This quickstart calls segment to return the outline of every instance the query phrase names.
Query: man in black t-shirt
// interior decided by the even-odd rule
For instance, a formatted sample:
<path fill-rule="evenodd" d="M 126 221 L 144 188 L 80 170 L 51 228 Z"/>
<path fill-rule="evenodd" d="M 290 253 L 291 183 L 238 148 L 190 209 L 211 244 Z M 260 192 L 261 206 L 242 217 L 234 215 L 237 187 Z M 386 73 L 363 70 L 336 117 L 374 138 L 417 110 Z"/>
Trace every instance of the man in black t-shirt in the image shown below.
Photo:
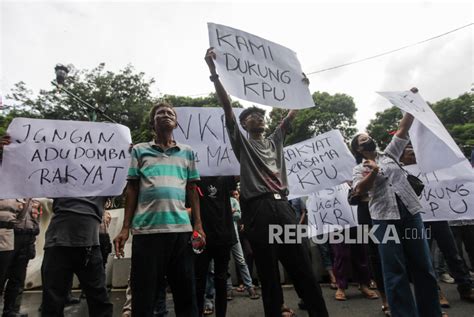
<path fill-rule="evenodd" d="M 226 290 L 227 271 L 231 246 L 237 242 L 234 229 L 230 201 L 230 190 L 235 189 L 235 182 L 232 176 L 223 176 L 219 177 L 204 177 L 197 183 L 199 190 L 200 198 L 201 218 L 204 232 L 206 232 L 206 246 L 203 252 L 196 256 L 195 264 L 196 284 L 196 288 L 199 316 L 203 315 L 204 298 L 209 262 L 214 258 L 214 277 L 216 293 L 216 317 L 225 316 L 227 305 Z"/>
<path fill-rule="evenodd" d="M 53 216 L 46 232 L 43 263 L 41 268 L 43 288 L 42 316 L 63 316 L 64 307 L 74 273 L 77 275 L 87 299 L 90 316 L 113 316 L 113 307 L 109 300 L 105 283 L 105 275 L 99 243 L 99 227 L 101 223 L 106 197 L 76 197 L 74 198 L 55 198 L 53 204 Z"/>

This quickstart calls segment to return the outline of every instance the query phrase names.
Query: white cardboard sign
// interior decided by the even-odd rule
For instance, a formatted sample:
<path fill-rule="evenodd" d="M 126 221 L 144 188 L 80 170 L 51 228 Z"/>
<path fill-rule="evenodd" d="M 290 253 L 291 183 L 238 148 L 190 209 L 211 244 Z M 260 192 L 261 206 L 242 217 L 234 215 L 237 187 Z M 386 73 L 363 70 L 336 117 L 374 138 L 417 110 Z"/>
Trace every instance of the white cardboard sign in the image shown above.
<path fill-rule="evenodd" d="M 304 141 L 284 148 L 284 153 L 287 171 L 288 180 L 291 198 L 305 196 L 323 189 L 335 186 L 352 179 L 352 170 L 356 163 L 354 158 L 348 149 L 339 130 L 333 130 Z"/>
<path fill-rule="evenodd" d="M 397 92 L 377 92 L 381 95 L 389 100 L 392 104 L 400 109 L 413 115 L 415 119 L 410 130 L 410 136 L 418 163 L 420 170 L 425 173 L 449 167 L 466 159 L 464 155 L 434 112 L 424 100 L 419 93 L 413 93 L 410 91 L 399 91 Z"/>
<path fill-rule="evenodd" d="M 333 187 L 324 189 L 309 196 L 306 205 L 308 213 L 308 229 L 310 238 L 321 234 L 328 233 L 347 226 L 352 227 L 357 225 L 357 206 L 353 206 L 349 205 L 347 198 L 349 187 L 346 183 Z"/>
<path fill-rule="evenodd" d="M 405 167 L 409 172 L 417 176 L 424 182 L 425 186 L 421 196 L 420 201 L 424 209 L 422 216 L 424 221 L 461 220 L 474 219 L 474 172 L 467 160 L 448 168 L 426 173 L 422 173 L 417 165 L 410 165 Z"/>
<path fill-rule="evenodd" d="M 127 127 L 118 124 L 90 122 L 17 118 L 11 122 L 7 132 L 12 137 L 12 143 L 4 147 L 3 162 L 0 171 L 0 198 L 39 197 L 71 197 L 94 196 L 112 196 L 121 194 L 125 185 L 130 160 L 129 147 L 131 143 L 130 131 Z"/>
<path fill-rule="evenodd" d="M 300 63 L 296 57 L 296 53 L 285 47 L 275 43 L 243 31 L 222 25 L 212 23 L 208 23 L 209 40 L 210 46 L 214 47 L 217 57 L 215 62 L 220 78 L 228 93 L 238 98 L 268 106 L 291 109 L 313 107 L 314 103 L 307 85 L 302 81 L 303 77 Z"/>
<path fill-rule="evenodd" d="M 240 175 L 240 166 L 230 144 L 225 123 L 224 112 L 222 108 L 202 107 L 175 107 L 178 120 L 178 126 L 174 131 L 174 137 L 177 142 L 190 145 L 195 153 L 196 162 L 198 170 L 201 176 L 236 175 Z M 235 108 L 234 113 L 237 117 L 245 109 Z"/>

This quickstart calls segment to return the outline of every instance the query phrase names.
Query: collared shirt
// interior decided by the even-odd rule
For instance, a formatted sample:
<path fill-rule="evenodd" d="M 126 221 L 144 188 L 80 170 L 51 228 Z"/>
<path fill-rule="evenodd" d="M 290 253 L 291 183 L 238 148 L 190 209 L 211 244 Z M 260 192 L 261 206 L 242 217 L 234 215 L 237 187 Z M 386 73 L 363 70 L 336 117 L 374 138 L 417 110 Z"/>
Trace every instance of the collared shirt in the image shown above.
<path fill-rule="evenodd" d="M 131 155 L 131 163 L 128 173 L 127 180 L 139 180 L 139 189 L 138 202 L 132 222 L 131 234 L 147 234 L 171 232 L 188 232 L 192 231 L 190 219 L 185 207 L 186 189 L 186 183 L 199 180 L 199 174 L 196 168 L 194 154 L 191 148 L 187 145 L 175 143 L 175 145 L 165 150 L 161 149 L 155 142 L 140 143 L 134 146 Z"/>
<path fill-rule="evenodd" d="M 236 157 L 240 163 L 241 194 L 244 201 L 267 193 L 278 193 L 284 196 L 288 196 L 288 186 L 285 162 L 283 151 L 283 141 L 286 133 L 289 129 L 290 125 L 290 120 L 284 120 L 269 137 L 262 140 L 247 139 L 240 130 L 235 116 L 233 116 L 233 120 L 229 122 L 225 121 L 231 145 Z"/>
<path fill-rule="evenodd" d="M 398 196 L 411 214 L 415 214 L 423 210 L 418 198 L 407 180 L 406 173 L 396 164 L 392 158 L 399 159 L 409 141 L 398 137 L 394 136 L 389 144 L 383 153 L 378 153 L 375 159 L 375 161 L 379 167 L 379 171 L 372 187 L 368 192 L 369 198 L 369 209 L 372 220 L 389 220 L 400 219 L 396 198 L 396 194 Z M 363 167 L 363 162 L 353 168 L 353 189 L 370 173 L 370 169 Z"/>

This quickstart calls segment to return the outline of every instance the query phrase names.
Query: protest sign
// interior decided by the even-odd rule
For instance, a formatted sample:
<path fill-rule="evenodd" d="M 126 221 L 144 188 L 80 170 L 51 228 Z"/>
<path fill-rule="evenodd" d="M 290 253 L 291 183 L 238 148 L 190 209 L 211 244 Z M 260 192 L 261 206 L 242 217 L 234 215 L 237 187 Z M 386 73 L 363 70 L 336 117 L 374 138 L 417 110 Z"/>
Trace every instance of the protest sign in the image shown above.
<path fill-rule="evenodd" d="M 224 112 L 222 108 L 199 107 L 175 107 L 178 120 L 178 127 L 174 131 L 174 137 L 177 142 L 190 145 L 195 153 L 197 167 L 201 176 L 236 175 L 240 175 L 240 166 L 230 145 L 225 122 Z M 245 109 L 239 108 L 235 108 L 234 113 L 237 117 Z"/>
<path fill-rule="evenodd" d="M 4 148 L 3 161 L 1 168 L 0 198 L 41 197 L 71 197 L 94 196 L 110 196 L 122 194 L 130 161 L 129 147 L 131 142 L 130 130 L 126 127 L 118 124 L 106 123 L 16 118 L 11 123 L 6 132 L 11 136 L 12 143 Z"/>
<path fill-rule="evenodd" d="M 377 92 L 381 95 L 389 100 L 392 104 L 400 109 L 413 115 L 415 119 L 410 130 L 410 138 L 412 142 L 420 170 L 425 173 L 449 167 L 465 159 L 464 155 L 434 112 L 424 100 L 419 93 L 413 93 L 410 91 L 399 91 L 397 92 Z M 433 155 L 436 155 L 437 160 L 433 160 Z"/>
<path fill-rule="evenodd" d="M 214 47 L 217 57 L 215 62 L 220 78 L 228 93 L 238 98 L 268 106 L 284 108 L 304 108 L 313 107 L 314 103 L 307 85 L 302 81 L 303 77 L 301 67 L 295 52 L 280 45 L 248 33 L 222 25 L 212 23 L 208 23 L 209 38 L 210 46 Z"/>
<path fill-rule="evenodd" d="M 418 176 L 424 182 L 425 186 L 421 196 L 420 201 L 424 209 L 422 216 L 424 221 L 459 220 L 474 219 L 474 172 L 467 160 L 463 161 L 449 168 L 439 170 L 427 173 L 422 173 L 417 165 L 411 165 L 404 167 L 411 173 Z"/>
<path fill-rule="evenodd" d="M 305 196 L 325 188 L 331 187 L 352 179 L 352 170 L 356 163 L 354 157 L 350 152 L 339 130 L 333 130 L 317 136 L 313 138 L 284 148 L 284 154 L 287 172 L 290 194 L 291 198 Z"/>
<path fill-rule="evenodd" d="M 310 237 L 334 231 L 343 227 L 348 226 L 350 227 L 357 226 L 357 207 L 349 205 L 347 199 L 349 187 L 346 183 L 333 187 L 324 189 L 309 196 L 306 205 L 308 213 L 308 229 Z"/>

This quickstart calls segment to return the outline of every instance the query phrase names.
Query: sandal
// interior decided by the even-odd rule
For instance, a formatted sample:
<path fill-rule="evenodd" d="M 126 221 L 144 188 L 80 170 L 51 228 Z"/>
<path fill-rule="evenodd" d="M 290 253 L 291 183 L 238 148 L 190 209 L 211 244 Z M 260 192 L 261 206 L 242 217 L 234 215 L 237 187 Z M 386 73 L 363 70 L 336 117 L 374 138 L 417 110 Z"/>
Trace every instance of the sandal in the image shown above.
<path fill-rule="evenodd" d="M 368 299 L 378 299 L 379 297 L 376 292 L 369 289 L 364 290 L 362 289 L 360 290 L 363 295 Z"/>
<path fill-rule="evenodd" d="M 332 283 L 331 281 L 330 285 L 330 289 L 337 290 L 337 284 L 336 283 Z"/>
<path fill-rule="evenodd" d="M 389 306 L 382 305 L 382 312 L 383 312 L 385 316 L 390 317 L 391 317 L 391 313 L 389 307 Z"/>
<path fill-rule="evenodd" d="M 335 299 L 339 301 L 346 301 L 347 299 L 345 293 L 342 289 L 338 289 L 335 294 Z"/>
<path fill-rule="evenodd" d="M 244 285 L 240 284 L 236 289 L 237 292 L 244 292 L 245 290 L 245 289 Z"/>
<path fill-rule="evenodd" d="M 296 315 L 294 311 L 285 305 L 283 305 L 281 309 L 281 313 L 282 315 L 280 316 L 285 317 L 296 317 Z"/>
<path fill-rule="evenodd" d="M 214 313 L 214 309 L 210 307 L 206 307 L 205 309 L 204 307 L 203 315 L 212 315 Z"/>

